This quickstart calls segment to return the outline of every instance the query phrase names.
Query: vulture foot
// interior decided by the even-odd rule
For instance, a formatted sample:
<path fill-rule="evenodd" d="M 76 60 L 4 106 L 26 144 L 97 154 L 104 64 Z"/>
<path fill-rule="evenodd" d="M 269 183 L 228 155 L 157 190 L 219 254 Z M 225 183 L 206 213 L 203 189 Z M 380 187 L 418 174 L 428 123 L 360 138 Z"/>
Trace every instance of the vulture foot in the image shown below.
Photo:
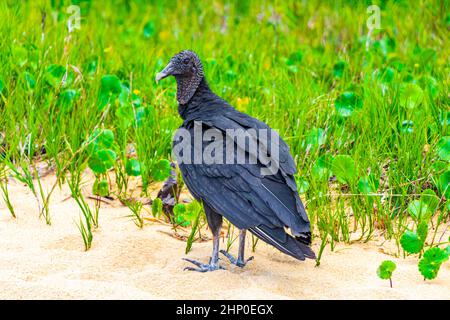
<path fill-rule="evenodd" d="M 211 263 L 211 259 L 209 264 L 205 264 L 191 259 L 183 258 L 183 260 L 187 261 L 197 266 L 197 268 L 191 267 L 185 267 L 184 270 L 194 271 L 201 272 L 208 272 L 218 270 L 225 270 L 225 268 L 221 266 L 217 263 Z"/>
<path fill-rule="evenodd" d="M 237 259 L 234 257 L 229 253 L 224 250 L 220 250 L 220 254 L 221 252 L 224 256 L 228 258 L 231 263 L 237 266 L 242 268 L 250 261 L 254 259 L 253 255 L 244 261 L 243 259 Z"/>

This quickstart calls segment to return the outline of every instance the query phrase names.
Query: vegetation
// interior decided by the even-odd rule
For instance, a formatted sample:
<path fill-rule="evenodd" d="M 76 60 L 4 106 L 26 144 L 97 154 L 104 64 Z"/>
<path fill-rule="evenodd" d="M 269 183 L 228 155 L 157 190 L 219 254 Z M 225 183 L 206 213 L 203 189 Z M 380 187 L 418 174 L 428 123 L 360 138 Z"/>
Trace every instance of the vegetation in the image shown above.
<path fill-rule="evenodd" d="M 8 191 L 8 180 L 12 178 L 25 183 L 33 193 L 39 206 L 38 213 L 51 225 L 50 201 L 53 191 L 65 182 L 82 213 L 79 226 L 87 250 L 99 223 L 100 197 L 110 196 L 121 199 L 130 209 L 132 220 L 141 228 L 147 211 L 159 218 L 164 209 L 159 199 L 147 210 L 130 192 L 128 184 L 131 177 L 141 179 L 143 197 L 153 182 L 162 181 L 170 174 L 171 136 L 182 121 L 177 115 L 176 82 L 171 79 L 158 86 L 152 80 L 173 54 L 187 48 L 195 50 L 203 60 L 206 75 L 212 89 L 240 110 L 258 118 L 278 130 L 290 146 L 298 167 L 297 182 L 312 222 L 314 241 L 320 243 L 320 255 L 328 244 L 333 249 L 337 242 L 368 241 L 376 234 L 397 242 L 399 253 L 420 255 L 419 270 L 426 279 L 433 279 L 450 252 L 441 235 L 448 228 L 450 205 L 450 113 L 448 32 L 450 27 L 449 3 L 445 1 L 333 1 L 276 1 L 272 3 L 256 1 L 221 2 L 185 1 L 43 1 L 8 1 L 0 2 L 0 188 L 11 215 L 16 216 Z M 204 223 L 198 204 L 175 206 L 174 224 L 192 227 L 189 247 Z M 44 190 L 36 165 L 40 161 L 54 169 L 57 179 L 52 189 Z M 85 170 L 91 170 L 96 178 L 92 193 L 98 198 L 92 208 L 81 190 Z M 377 4 L 381 10 L 380 29 L 368 29 L 366 22 L 369 17 L 367 6 Z M 235 236 L 230 233 L 229 246 Z"/>

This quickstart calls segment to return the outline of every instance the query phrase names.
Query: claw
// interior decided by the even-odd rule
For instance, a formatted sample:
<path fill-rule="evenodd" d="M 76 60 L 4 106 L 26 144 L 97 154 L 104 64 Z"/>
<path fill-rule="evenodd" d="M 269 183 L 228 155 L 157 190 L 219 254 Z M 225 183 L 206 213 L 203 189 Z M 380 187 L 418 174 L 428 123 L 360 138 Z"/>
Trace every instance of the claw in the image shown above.
<path fill-rule="evenodd" d="M 231 263 L 237 266 L 242 268 L 250 261 L 254 259 L 253 255 L 244 261 L 241 260 L 243 259 L 237 259 L 234 257 L 229 253 L 224 250 L 220 250 L 220 254 L 221 253 L 226 257 L 228 258 Z"/>
<path fill-rule="evenodd" d="M 193 264 L 199 268 L 189 267 L 185 267 L 184 270 L 202 272 L 206 272 L 218 270 L 225 270 L 225 268 L 217 264 L 211 264 L 211 258 L 209 264 L 204 264 L 195 260 L 185 258 L 182 259 Z"/>

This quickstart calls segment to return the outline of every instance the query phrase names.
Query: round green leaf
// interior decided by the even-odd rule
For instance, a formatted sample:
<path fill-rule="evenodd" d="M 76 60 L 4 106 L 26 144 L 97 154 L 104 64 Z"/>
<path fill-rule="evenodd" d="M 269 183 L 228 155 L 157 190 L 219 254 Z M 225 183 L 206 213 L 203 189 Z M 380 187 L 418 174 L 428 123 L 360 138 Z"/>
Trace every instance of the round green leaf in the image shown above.
<path fill-rule="evenodd" d="M 111 168 L 115 165 L 116 156 L 115 152 L 109 149 L 102 149 L 100 150 L 99 150 L 95 153 L 89 158 L 88 163 L 89 167 L 97 174 L 101 174 L 105 173 Z"/>
<path fill-rule="evenodd" d="M 145 38 L 149 38 L 155 34 L 156 29 L 154 23 L 152 21 L 148 21 L 150 22 L 147 22 L 143 29 L 143 34 Z"/>
<path fill-rule="evenodd" d="M 413 254 L 418 253 L 422 250 L 424 242 L 419 238 L 418 233 L 407 230 L 402 236 L 400 240 L 400 243 L 403 249 L 409 253 Z"/>
<path fill-rule="evenodd" d="M 125 126 L 123 127 L 129 127 L 133 121 L 134 115 L 133 107 L 130 105 L 126 105 L 119 107 L 116 111 L 116 117 L 121 121 L 119 122 Z"/>
<path fill-rule="evenodd" d="M 446 199 L 450 199 L 450 171 L 445 171 L 447 172 L 442 173 L 439 177 L 437 185 L 439 191 L 441 195 L 445 196 Z"/>
<path fill-rule="evenodd" d="M 430 189 L 427 189 L 422 192 L 420 199 L 420 201 L 426 204 L 429 212 L 427 212 L 431 215 L 435 212 L 439 205 L 440 201 L 440 200 L 436 195 L 434 191 Z"/>
<path fill-rule="evenodd" d="M 301 51 L 298 51 L 291 53 L 286 62 L 286 64 L 289 66 L 297 65 L 301 62 L 303 57 L 303 53 Z"/>
<path fill-rule="evenodd" d="M 127 162 L 126 167 L 126 171 L 129 176 L 137 176 L 141 175 L 141 163 L 136 159 L 129 159 Z"/>
<path fill-rule="evenodd" d="M 418 224 L 416 233 L 417 233 L 419 240 L 420 240 L 424 243 L 428 234 L 428 226 L 427 222 L 423 221 Z"/>
<path fill-rule="evenodd" d="M 154 165 L 152 172 L 152 176 L 155 181 L 162 181 L 169 177 L 171 170 L 170 162 L 164 159 L 159 161 Z"/>
<path fill-rule="evenodd" d="M 420 105 L 423 100 L 424 96 L 423 91 L 417 84 L 411 83 L 407 83 L 402 86 L 400 90 L 400 105 L 401 105 L 409 109 L 413 109 L 419 105 Z"/>
<path fill-rule="evenodd" d="M 300 178 L 296 180 L 297 184 L 298 191 L 301 195 L 302 194 L 306 193 L 309 189 L 310 185 L 309 185 L 308 181 L 302 178 Z"/>
<path fill-rule="evenodd" d="M 343 117 L 350 117 L 356 109 L 360 109 L 362 106 L 362 100 L 353 92 L 343 92 L 335 101 L 335 107 L 339 115 Z"/>
<path fill-rule="evenodd" d="M 184 215 L 186 211 L 186 206 L 184 204 L 178 203 L 180 204 L 175 205 L 173 211 L 175 215 Z"/>
<path fill-rule="evenodd" d="M 107 129 L 103 129 L 99 135 L 97 137 L 95 141 L 99 147 L 99 148 L 103 149 L 104 148 L 109 148 L 113 145 L 114 141 L 114 134 L 111 130 Z"/>
<path fill-rule="evenodd" d="M 410 134 L 413 133 L 414 129 L 414 122 L 411 120 L 407 120 L 403 121 L 399 129 L 401 133 L 406 133 Z"/>
<path fill-rule="evenodd" d="M 424 218 L 427 219 L 429 210 L 427 204 L 422 201 L 418 200 L 413 200 L 415 201 L 410 202 L 408 206 L 408 211 L 411 216 L 416 220 L 420 220 Z"/>
<path fill-rule="evenodd" d="M 79 95 L 77 91 L 72 89 L 68 89 L 60 93 L 60 95 L 58 101 L 59 105 L 62 106 L 65 111 L 70 111 L 74 103 L 78 97 L 78 95 Z"/>
<path fill-rule="evenodd" d="M 425 278 L 430 280 L 436 278 L 438 274 L 440 267 L 442 263 L 448 260 L 449 256 L 446 250 L 441 249 L 437 247 L 434 247 L 427 250 L 420 261 L 418 267 L 420 272 Z"/>
<path fill-rule="evenodd" d="M 333 73 L 334 77 L 339 78 L 341 78 L 344 72 L 346 66 L 346 62 L 344 61 L 339 61 L 334 65 L 333 69 Z"/>
<path fill-rule="evenodd" d="M 332 174 L 331 169 L 331 167 L 333 159 L 331 155 L 324 155 L 320 157 L 319 157 L 312 169 L 312 174 L 317 178 L 321 180 L 330 178 Z"/>
<path fill-rule="evenodd" d="M 93 194 L 96 195 L 100 196 L 105 197 L 109 195 L 109 184 L 107 180 L 105 179 L 104 179 L 101 181 L 96 180 L 94 183 L 93 188 Z"/>
<path fill-rule="evenodd" d="M 54 64 L 54 65 L 49 66 L 46 71 L 45 78 L 46 82 L 50 85 L 55 88 L 59 87 L 62 83 L 62 80 L 66 72 L 66 68 L 60 65 L 58 65 Z"/>
<path fill-rule="evenodd" d="M 367 176 L 361 177 L 358 183 L 357 189 L 363 194 L 367 194 L 376 193 L 378 189 L 379 185 L 379 180 L 377 180 L 371 173 Z"/>
<path fill-rule="evenodd" d="M 383 70 L 383 72 L 379 75 L 379 79 L 384 83 L 391 83 L 393 80 L 395 76 L 395 71 L 393 68 L 389 67 L 388 67 Z"/>
<path fill-rule="evenodd" d="M 23 75 L 26 83 L 29 89 L 34 89 L 36 85 L 36 81 L 34 76 L 30 73 L 25 71 Z"/>
<path fill-rule="evenodd" d="M 439 88 L 438 82 L 436 79 L 431 76 L 424 76 L 422 77 L 421 77 L 419 82 L 421 86 L 424 90 L 428 90 L 429 94 L 434 98 L 436 97 L 439 91 L 438 86 Z"/>
<path fill-rule="evenodd" d="M 121 82 L 117 76 L 113 75 L 105 75 L 101 78 L 101 82 L 100 91 L 103 93 L 111 94 L 115 94 L 117 95 L 121 93 L 122 91 L 122 87 Z"/>
<path fill-rule="evenodd" d="M 178 224 L 182 226 L 187 226 L 191 223 L 186 219 L 187 210 L 185 205 L 180 203 L 176 205 L 175 205 L 174 209 L 173 209 L 175 221 Z"/>
<path fill-rule="evenodd" d="M 321 146 L 325 144 L 327 136 L 326 135 L 325 131 L 321 128 L 314 128 L 310 130 L 306 136 L 306 137 L 302 144 L 302 147 L 307 148 L 314 150 Z"/>
<path fill-rule="evenodd" d="M 446 136 L 442 138 L 441 139 L 437 146 L 437 153 L 440 159 L 444 160 L 445 161 L 450 161 L 450 136 Z"/>
<path fill-rule="evenodd" d="M 377 270 L 377 273 L 380 278 L 386 280 L 391 278 L 392 276 L 393 270 L 394 272 L 396 268 L 396 264 L 393 261 L 389 260 L 384 260 L 380 265 Z"/>
<path fill-rule="evenodd" d="M 336 155 L 332 163 L 332 171 L 336 177 L 339 182 L 343 184 L 350 184 L 356 180 L 356 169 L 354 160 L 348 155 Z"/>

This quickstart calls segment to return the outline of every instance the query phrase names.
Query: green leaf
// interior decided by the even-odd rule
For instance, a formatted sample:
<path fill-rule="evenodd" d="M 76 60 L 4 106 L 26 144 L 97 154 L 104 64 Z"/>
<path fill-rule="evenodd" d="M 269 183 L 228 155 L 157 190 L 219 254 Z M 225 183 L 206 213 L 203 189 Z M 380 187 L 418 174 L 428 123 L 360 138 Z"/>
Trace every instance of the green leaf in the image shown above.
<path fill-rule="evenodd" d="M 427 235 L 428 235 L 428 226 L 427 222 L 423 221 L 418 224 L 416 233 L 417 233 L 419 240 L 420 240 L 424 243 L 425 243 Z"/>
<path fill-rule="evenodd" d="M 178 203 L 180 204 L 175 205 L 173 211 L 175 215 L 184 215 L 186 212 L 186 206 L 184 204 Z"/>
<path fill-rule="evenodd" d="M 379 185 L 379 180 L 376 179 L 373 174 L 369 174 L 368 176 L 361 177 L 358 183 L 357 189 L 363 194 L 367 194 L 376 193 L 378 189 Z"/>
<path fill-rule="evenodd" d="M 162 181 L 169 177 L 170 175 L 171 169 L 170 162 L 167 160 L 163 159 L 163 160 L 158 161 L 154 166 L 152 170 L 152 176 L 155 181 Z"/>
<path fill-rule="evenodd" d="M 186 212 L 184 216 L 184 219 L 189 221 L 192 222 L 195 220 L 196 220 L 197 216 L 201 210 L 201 206 L 198 201 L 193 201 L 187 205 L 186 208 Z"/>
<path fill-rule="evenodd" d="M 328 179 L 330 178 L 332 174 L 331 169 L 333 158 L 331 155 L 327 154 L 322 156 L 318 158 L 312 169 L 312 174 L 317 178 L 321 180 L 324 179 Z"/>
<path fill-rule="evenodd" d="M 356 179 L 356 169 L 354 160 L 348 155 L 336 155 L 332 163 L 332 171 L 336 177 L 339 182 L 343 184 L 349 184 L 353 183 Z"/>
<path fill-rule="evenodd" d="M 304 148 L 309 148 L 312 150 L 314 150 L 321 146 L 325 144 L 327 136 L 326 136 L 325 130 L 321 128 L 312 128 L 308 133 L 306 136 L 305 140 L 303 141 L 302 146 Z"/>
<path fill-rule="evenodd" d="M 436 79 L 431 76 L 422 76 L 420 79 L 419 83 L 423 89 L 428 91 L 432 98 L 435 98 L 438 94 L 439 90 L 438 87 L 438 83 Z"/>
<path fill-rule="evenodd" d="M 161 215 L 162 211 L 163 204 L 161 199 L 159 198 L 155 198 L 152 203 L 152 215 L 155 217 L 159 217 Z"/>
<path fill-rule="evenodd" d="M 79 93 L 75 90 L 71 89 L 67 89 L 61 93 L 58 99 L 58 104 L 66 111 L 70 111 L 79 95 Z"/>
<path fill-rule="evenodd" d="M 286 62 L 287 65 L 290 66 L 297 65 L 301 62 L 303 57 L 303 53 L 301 51 L 298 51 L 291 53 Z"/>
<path fill-rule="evenodd" d="M 66 72 L 66 68 L 60 65 L 53 64 L 47 68 L 45 75 L 45 79 L 48 84 L 55 88 L 56 88 L 62 85 L 62 81 L 64 76 Z"/>
<path fill-rule="evenodd" d="M 0 80 L 0 95 L 2 93 L 5 88 L 5 85 L 3 81 L 2 80 L 1 78 Z"/>
<path fill-rule="evenodd" d="M 25 71 L 24 74 L 24 78 L 26 83 L 28 87 L 28 89 L 34 89 L 36 85 L 36 81 L 34 77 L 31 73 Z"/>
<path fill-rule="evenodd" d="M 175 221 L 178 224 L 182 226 L 187 226 L 191 223 L 186 219 L 186 216 L 187 210 L 185 205 L 180 203 L 176 205 L 175 205 L 174 209 L 173 209 Z"/>
<path fill-rule="evenodd" d="M 343 74 L 346 67 L 346 62 L 344 61 L 339 61 L 334 65 L 333 69 L 333 73 L 334 77 L 339 78 L 341 78 Z"/>
<path fill-rule="evenodd" d="M 430 189 L 427 189 L 422 192 L 420 199 L 420 201 L 426 204 L 428 209 L 428 213 L 431 217 L 432 216 L 439 206 L 440 200 L 436 195 L 434 191 Z"/>
<path fill-rule="evenodd" d="M 437 146 L 437 153 L 440 159 L 446 161 L 450 161 L 450 136 L 444 136 L 446 137 L 442 137 Z"/>
<path fill-rule="evenodd" d="M 117 108 L 116 112 L 116 116 L 120 121 L 121 124 L 126 128 L 130 126 L 133 121 L 134 115 L 133 107 L 130 105 L 127 105 Z"/>
<path fill-rule="evenodd" d="M 346 117 L 350 117 L 356 109 L 358 109 L 362 108 L 362 100 L 353 92 L 343 92 L 335 101 L 335 107 L 339 115 L 345 118 Z"/>
<path fill-rule="evenodd" d="M 129 159 L 127 162 L 126 167 L 126 171 L 129 176 L 137 176 L 141 175 L 141 163 L 136 159 Z"/>
<path fill-rule="evenodd" d="M 108 129 L 96 129 L 91 135 L 89 139 L 90 143 L 88 150 L 91 154 L 92 153 L 100 149 L 106 149 L 111 148 L 114 142 L 114 135 L 112 131 Z"/>
<path fill-rule="evenodd" d="M 99 150 L 90 157 L 88 161 L 88 165 L 94 173 L 98 174 L 102 174 L 107 172 L 108 170 L 114 166 L 116 158 L 116 156 L 115 152 L 109 149 L 102 149 L 100 150 Z"/>
<path fill-rule="evenodd" d="M 28 53 L 27 49 L 21 46 L 17 45 L 15 45 L 12 49 L 12 56 L 14 57 L 14 61 L 17 66 L 22 67 L 27 63 L 28 59 Z"/>
<path fill-rule="evenodd" d="M 428 206 L 423 201 L 417 200 L 413 200 L 415 201 L 410 202 L 408 206 L 408 211 L 411 216 L 415 219 L 420 221 L 422 219 L 426 219 L 430 216 L 427 214 L 429 211 Z"/>
<path fill-rule="evenodd" d="M 424 276 L 424 278 L 430 280 L 436 278 L 438 274 L 440 267 L 442 263 L 448 260 L 449 256 L 446 250 L 441 249 L 437 247 L 427 249 L 424 254 L 418 265 L 420 273 Z"/>
<path fill-rule="evenodd" d="M 400 132 L 402 133 L 406 133 L 410 134 L 414 132 L 414 122 L 411 120 L 404 120 L 401 125 L 399 129 Z"/>
<path fill-rule="evenodd" d="M 447 171 L 442 174 L 439 177 L 437 185 L 439 191 L 442 196 L 445 196 L 446 199 L 450 199 L 450 171 Z"/>
<path fill-rule="evenodd" d="M 422 102 L 424 97 L 423 90 L 417 84 L 411 83 L 406 83 L 408 84 L 403 84 L 400 90 L 400 96 L 399 100 L 400 104 L 401 105 L 409 109 L 413 109 L 420 105 Z"/>
<path fill-rule="evenodd" d="M 424 242 L 420 239 L 417 233 L 407 230 L 402 236 L 400 240 L 400 243 L 403 249 L 409 253 L 413 254 L 418 253 L 422 250 Z"/>
<path fill-rule="evenodd" d="M 104 178 L 101 182 L 96 179 L 93 186 L 93 194 L 96 195 L 100 196 L 105 197 L 109 195 L 109 184 L 107 180 L 105 179 Z"/>
<path fill-rule="evenodd" d="M 155 33 L 156 29 L 154 23 L 152 21 L 148 21 L 150 22 L 147 22 L 143 29 L 143 34 L 145 38 L 149 38 L 152 37 Z"/>
<path fill-rule="evenodd" d="M 395 272 L 396 266 L 396 265 L 393 261 L 389 260 L 384 260 L 380 265 L 377 270 L 377 273 L 378 277 L 384 280 L 390 279 L 392 276 L 394 270 Z"/>
<path fill-rule="evenodd" d="M 149 116 L 150 116 L 153 109 L 154 108 L 150 108 L 141 107 L 137 108 L 135 109 L 136 114 L 135 116 L 136 126 L 140 128 L 145 122 Z"/>
<path fill-rule="evenodd" d="M 121 93 L 122 91 L 122 87 L 121 82 L 117 76 L 113 75 L 104 75 L 101 79 L 100 91 L 104 93 L 117 95 Z"/>
<path fill-rule="evenodd" d="M 101 112 L 105 107 L 111 100 L 115 100 L 122 91 L 122 86 L 120 81 L 118 77 L 114 75 L 106 75 L 101 78 L 100 90 L 98 100 L 99 105 L 98 108 Z"/>
<path fill-rule="evenodd" d="M 309 185 L 308 181 L 302 178 L 299 178 L 296 180 L 297 184 L 298 191 L 301 195 L 302 194 L 306 193 L 309 189 L 310 185 Z"/>
<path fill-rule="evenodd" d="M 395 76 L 395 71 L 393 68 L 389 67 L 388 67 L 383 70 L 383 72 L 379 75 L 379 79 L 380 79 L 382 83 L 391 83 L 393 80 Z"/>

